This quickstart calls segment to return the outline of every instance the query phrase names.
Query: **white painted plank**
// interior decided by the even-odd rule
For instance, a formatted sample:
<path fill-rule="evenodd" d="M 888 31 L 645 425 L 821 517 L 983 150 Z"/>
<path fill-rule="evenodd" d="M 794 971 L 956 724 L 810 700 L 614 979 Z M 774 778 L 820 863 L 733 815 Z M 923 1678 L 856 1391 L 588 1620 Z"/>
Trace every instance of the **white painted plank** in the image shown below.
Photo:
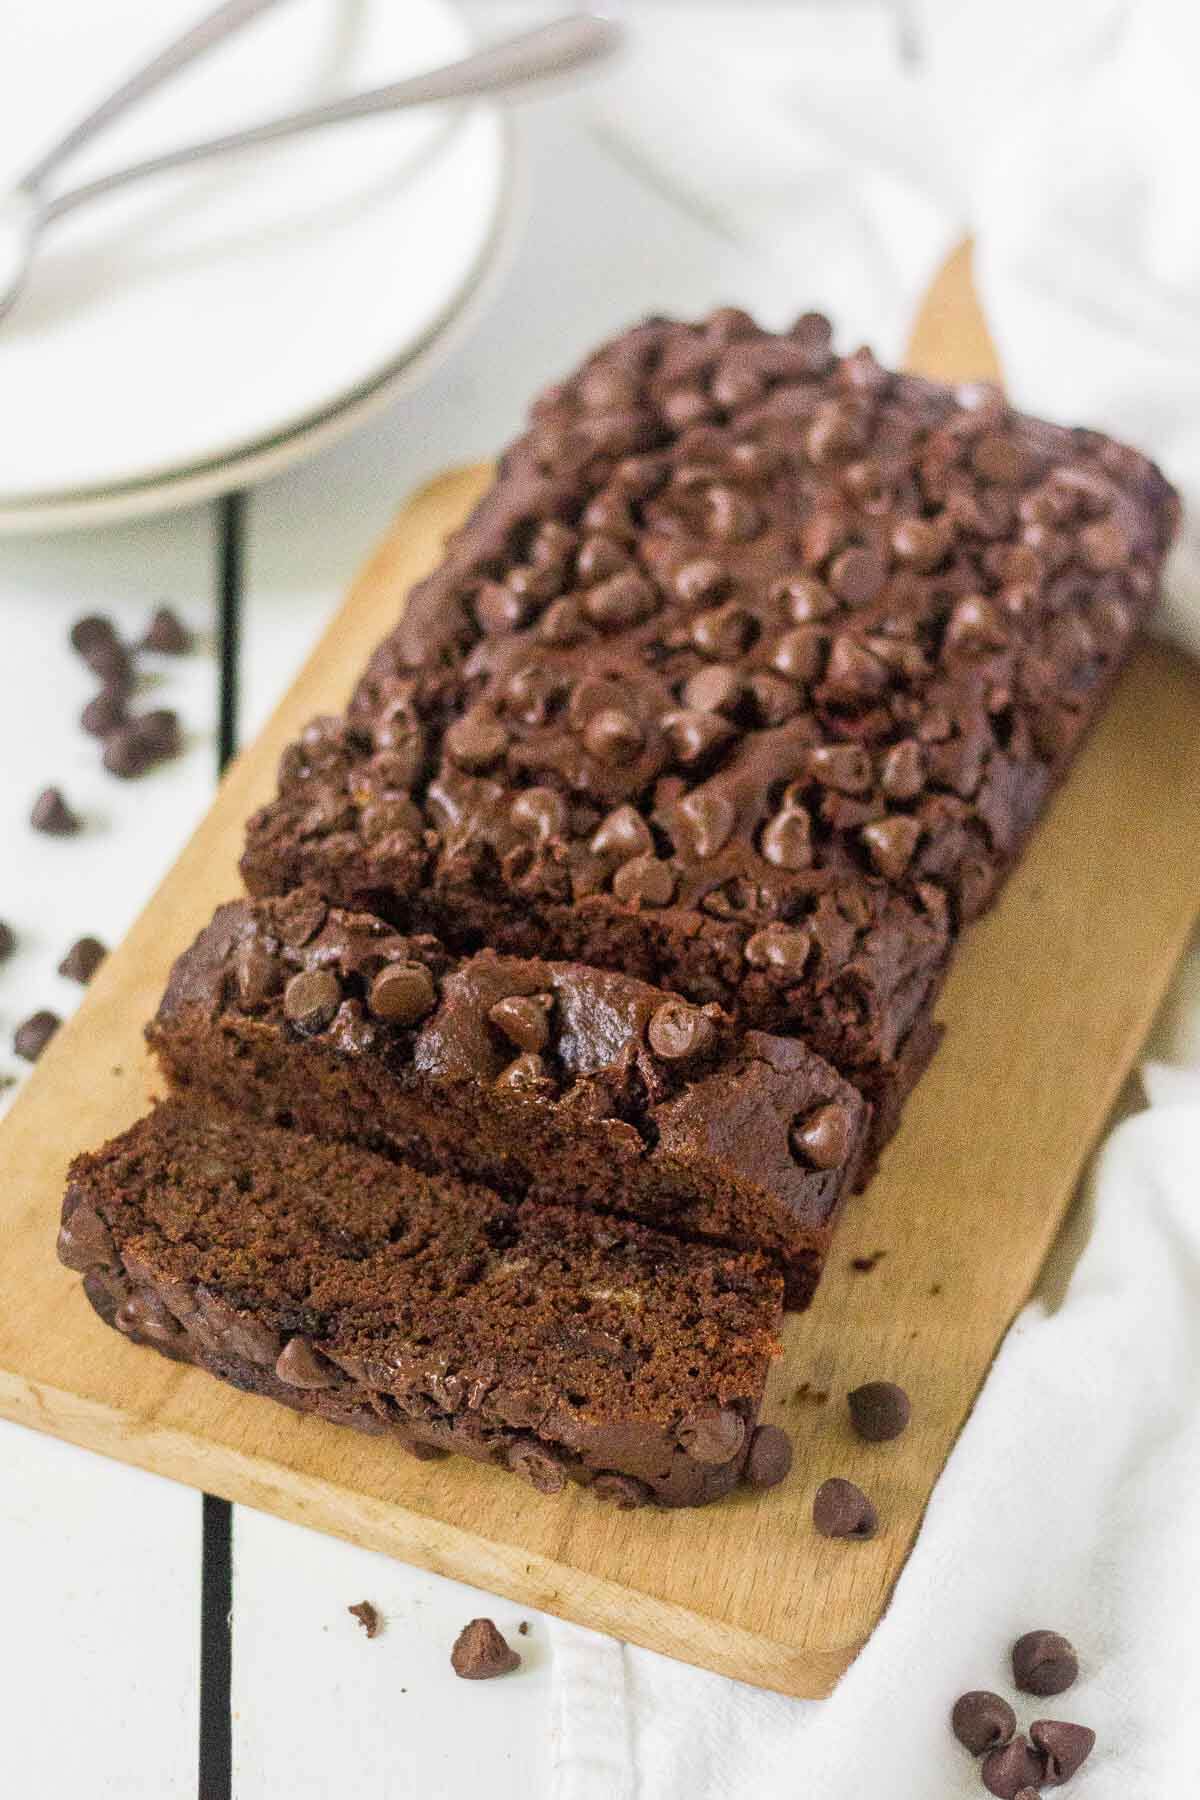
<path fill-rule="evenodd" d="M 545 1791 L 550 1764 L 549 1653 L 545 1622 L 539 1615 L 445 1578 L 406 1568 L 384 1557 L 241 1508 L 235 1513 L 233 1679 L 234 1790 L 238 1800 L 326 1800 L 331 1794 L 368 1795 L 384 1800 L 417 1795 L 447 1799 L 486 1790 L 489 1800 L 528 1800 Z M 463 1682 L 450 1669 L 450 1649 L 463 1624 L 477 1616 L 491 1617 L 523 1659 L 521 1669 L 491 1682 Z M 346 1608 L 365 1599 L 375 1605 L 385 1624 L 372 1641 Z M 531 1622 L 527 1637 L 517 1631 L 522 1618 Z"/>

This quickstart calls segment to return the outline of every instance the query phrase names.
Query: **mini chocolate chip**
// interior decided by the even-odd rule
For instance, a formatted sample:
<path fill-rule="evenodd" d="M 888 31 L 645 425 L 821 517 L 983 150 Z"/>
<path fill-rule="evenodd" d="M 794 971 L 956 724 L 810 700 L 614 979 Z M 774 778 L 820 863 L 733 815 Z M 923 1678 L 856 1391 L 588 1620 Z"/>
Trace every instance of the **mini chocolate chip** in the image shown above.
<path fill-rule="evenodd" d="M 330 969 L 299 972 L 289 980 L 284 991 L 283 1007 L 287 1019 L 303 1032 L 314 1035 L 326 1028 L 332 1021 L 341 1003 L 342 993 L 340 982 Z"/>
<path fill-rule="evenodd" d="M 644 735 L 636 720 L 622 709 L 607 707 L 599 710 L 590 717 L 583 730 L 583 742 L 587 751 L 601 761 L 622 764 L 635 760 L 644 747 Z"/>
<path fill-rule="evenodd" d="M 604 534 L 596 533 L 586 537 L 580 545 L 576 560 L 576 573 L 579 580 L 586 584 L 594 584 L 630 567 L 630 554 L 626 547 Z"/>
<path fill-rule="evenodd" d="M 897 1438 L 907 1427 L 911 1414 L 911 1404 L 906 1391 L 894 1383 L 875 1381 L 860 1386 L 848 1394 L 848 1404 L 852 1424 L 859 1437 L 869 1442 L 885 1442 Z"/>
<path fill-rule="evenodd" d="M 896 814 L 864 825 L 861 834 L 874 868 L 888 881 L 898 881 L 904 874 L 910 864 L 921 834 L 921 826 L 917 819 L 901 814 Z"/>
<path fill-rule="evenodd" d="M 704 1011 L 681 1000 L 671 999 L 659 1006 L 652 1015 L 647 1026 L 647 1036 L 650 1047 L 657 1056 L 668 1061 L 687 1061 L 706 1053 L 715 1045 L 716 1027 Z"/>
<path fill-rule="evenodd" d="M 680 1444 L 694 1461 L 715 1466 L 729 1463 L 740 1449 L 746 1434 L 745 1421 L 739 1413 L 728 1407 L 708 1410 L 686 1419 L 678 1428 L 677 1436 Z"/>
<path fill-rule="evenodd" d="M 459 1634 L 451 1651 L 451 1664 L 456 1675 L 465 1680 L 489 1679 L 509 1673 L 520 1666 L 520 1656 L 510 1648 L 492 1620 L 481 1617 L 468 1623 Z"/>
<path fill-rule="evenodd" d="M 1066 1691 L 1078 1677 L 1078 1659 L 1073 1646 L 1060 1634 L 1044 1629 L 1024 1633 L 1013 1645 L 1011 1655 L 1014 1680 L 1019 1691 L 1043 1697 L 1053 1696 Z"/>
<path fill-rule="evenodd" d="M 533 996 L 514 996 L 502 999 L 492 1006 L 488 1015 L 490 1021 L 521 1051 L 538 1052 L 544 1049 L 549 1037 L 549 1016 L 554 998 L 548 993 Z"/>
<path fill-rule="evenodd" d="M 495 635 L 516 630 L 528 620 L 532 610 L 529 601 L 502 583 L 489 580 L 482 582 L 476 594 L 474 604 L 475 617 L 480 630 L 486 635 Z"/>
<path fill-rule="evenodd" d="M 858 546 L 845 549 L 834 558 L 828 573 L 828 585 L 836 596 L 851 605 L 865 605 L 876 597 L 886 582 L 888 570 L 886 560 L 877 550 Z"/>
<path fill-rule="evenodd" d="M 393 962 L 378 972 L 371 984 L 369 1002 L 370 1011 L 381 1019 L 403 1026 L 414 1026 L 432 1011 L 437 1001 L 437 991 L 432 975 L 423 964 L 415 962 Z"/>
<path fill-rule="evenodd" d="M 554 1084 L 545 1061 L 540 1055 L 532 1052 L 522 1052 L 496 1078 L 495 1087 L 519 1093 L 528 1091 L 545 1093 L 553 1090 Z"/>
<path fill-rule="evenodd" d="M 951 1728 L 958 1741 L 974 1755 L 979 1756 L 1010 1742 L 1016 1730 L 1016 1716 L 1011 1706 L 1000 1696 L 987 1690 L 971 1690 L 956 1699 L 951 1715 Z"/>
<path fill-rule="evenodd" d="M 652 907 L 662 907 L 669 904 L 675 892 L 675 877 L 668 863 L 651 855 L 640 855 L 632 858 L 622 864 L 614 874 L 612 884 L 614 896 L 626 903 Z"/>
<path fill-rule="evenodd" d="M 857 1485 L 836 1476 L 825 1481 L 815 1492 L 812 1511 L 814 1526 L 821 1535 L 833 1538 L 855 1538 L 865 1541 L 875 1536 L 878 1526 L 878 1516 L 873 1504 Z"/>
<path fill-rule="evenodd" d="M 486 712 L 475 710 L 458 719 L 447 729 L 444 740 L 446 752 L 455 765 L 469 772 L 478 772 L 493 766 L 504 754 L 508 744 L 508 735 L 500 722 Z"/>
<path fill-rule="evenodd" d="M 839 1102 L 830 1102 L 818 1107 L 806 1116 L 797 1117 L 788 1136 L 793 1154 L 799 1159 L 806 1160 L 815 1168 L 825 1171 L 840 1167 L 845 1163 L 851 1145 L 852 1131 L 849 1110 Z"/>
<path fill-rule="evenodd" d="M 775 1425 L 765 1424 L 757 1427 L 752 1434 L 745 1472 L 745 1477 L 749 1484 L 757 1488 L 766 1489 L 780 1484 L 790 1471 L 793 1453 L 791 1439 L 782 1429 Z"/>
<path fill-rule="evenodd" d="M 184 655 L 192 649 L 194 635 L 169 606 L 161 606 L 154 611 L 149 625 L 141 641 L 141 648 L 157 654 Z"/>
<path fill-rule="evenodd" d="M 275 1373 L 279 1380 L 289 1386 L 310 1390 L 325 1389 L 335 1385 L 337 1377 L 331 1364 L 302 1336 L 293 1336 L 282 1348 L 275 1365 Z"/>
<path fill-rule="evenodd" d="M 567 1477 L 559 1459 L 549 1447 L 532 1437 L 520 1437 L 510 1445 L 505 1455 L 505 1464 L 508 1469 L 528 1481 L 536 1491 L 548 1496 L 561 1492 L 566 1485 Z"/>
<path fill-rule="evenodd" d="M 7 923 L 0 921 L 0 960 L 3 960 L 12 954 L 15 948 L 16 942 L 15 934 Z"/>
<path fill-rule="evenodd" d="M 1014 1800 L 1023 1788 L 1032 1787 L 1036 1790 L 1040 1789 L 1043 1773 L 1042 1760 L 1033 1750 L 1024 1736 L 1016 1736 L 1007 1744 L 992 1750 L 984 1758 L 980 1772 L 984 1787 L 999 1800 Z"/>
<path fill-rule="evenodd" d="M 760 842 L 761 855 L 774 866 L 789 871 L 797 871 L 809 867 L 812 862 L 811 822 L 804 808 L 786 807 L 764 827 Z"/>
<path fill-rule="evenodd" d="M 971 454 L 971 460 L 975 473 L 986 482 L 1002 485 L 1017 485 L 1026 479 L 1031 471 L 1029 454 L 1019 441 L 1003 433 L 986 433 L 975 442 Z"/>
<path fill-rule="evenodd" d="M 690 767 L 726 744 L 737 735 L 735 727 L 717 712 L 683 709 L 663 715 L 661 723 L 671 745 L 676 761 L 685 767 Z"/>
<path fill-rule="evenodd" d="M 673 817 L 673 832 L 678 848 L 700 860 L 706 860 L 717 854 L 730 838 L 737 820 L 733 803 L 723 788 L 715 782 L 708 787 L 694 790 L 677 803 Z"/>
<path fill-rule="evenodd" d="M 652 1497 L 650 1489 L 633 1477 L 616 1473 L 605 1473 L 597 1476 L 591 1485 L 591 1491 L 597 1498 L 622 1510 L 635 1510 L 647 1504 Z"/>
<path fill-rule="evenodd" d="M 373 1604 L 366 1600 L 349 1606 L 347 1610 L 359 1622 L 369 1640 L 377 1636 L 381 1627 L 380 1617 Z"/>
<path fill-rule="evenodd" d="M 34 1013 L 16 1028 L 13 1039 L 14 1052 L 23 1059 L 30 1062 L 36 1062 L 61 1024 L 60 1018 L 51 1011 L 44 1009 Z"/>
<path fill-rule="evenodd" d="M 1003 648 L 1009 638 L 1006 627 L 995 607 L 982 595 L 973 594 L 965 596 L 957 602 L 946 625 L 943 643 L 947 653 L 976 655 Z"/>
<path fill-rule="evenodd" d="M 84 707 L 80 716 L 80 723 L 85 732 L 103 739 L 128 721 L 125 693 L 120 686 L 106 684 Z"/>
<path fill-rule="evenodd" d="M 894 800 L 903 801 L 913 799 L 920 793 L 925 781 L 925 759 L 919 743 L 912 739 L 905 739 L 891 746 L 884 756 L 880 773 L 880 785 L 885 795 Z"/>
<path fill-rule="evenodd" d="M 1059 1786 L 1070 1780 L 1090 1754 L 1095 1745 L 1096 1733 L 1089 1728 L 1072 1722 L 1052 1720 L 1037 1720 L 1030 1726 L 1030 1736 L 1036 1749 L 1041 1752 L 1045 1766 L 1042 1786 Z"/>
<path fill-rule="evenodd" d="M 752 934 L 745 944 L 745 958 L 753 967 L 774 969 L 790 977 L 797 977 L 802 973 L 811 951 L 812 939 L 808 930 L 779 923 L 771 923 Z"/>
<path fill-rule="evenodd" d="M 596 829 L 590 841 L 589 847 L 593 854 L 602 857 L 617 857 L 623 862 L 635 856 L 644 855 L 653 850 L 653 838 L 648 826 L 633 806 L 624 803 L 612 811 Z"/>
<path fill-rule="evenodd" d="M 808 766 L 811 776 L 823 786 L 847 794 L 865 793 L 872 785 L 872 768 L 869 754 L 861 746 L 845 744 L 815 746 L 808 751 Z"/>
<path fill-rule="evenodd" d="M 84 936 L 72 945 L 57 968 L 59 973 L 84 985 L 88 983 L 107 954 L 105 946 L 94 936 Z"/>
<path fill-rule="evenodd" d="M 34 829 L 44 834 L 58 836 L 73 835 L 81 829 L 82 820 L 71 810 L 59 788 L 51 787 L 42 791 L 37 797 L 31 810 L 30 822 Z"/>

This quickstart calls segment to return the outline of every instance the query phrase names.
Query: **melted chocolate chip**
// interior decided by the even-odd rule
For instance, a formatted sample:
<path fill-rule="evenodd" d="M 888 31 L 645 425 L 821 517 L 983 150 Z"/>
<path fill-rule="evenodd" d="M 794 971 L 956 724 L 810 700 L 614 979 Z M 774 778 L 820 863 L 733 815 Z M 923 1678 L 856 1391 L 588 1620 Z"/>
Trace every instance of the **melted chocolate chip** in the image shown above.
<path fill-rule="evenodd" d="M 648 1042 L 655 1055 L 667 1061 L 690 1061 L 709 1052 L 716 1042 L 716 1027 L 704 1011 L 681 1000 L 665 1001 L 652 1015 L 647 1026 Z"/>
<path fill-rule="evenodd" d="M 789 978 L 798 978 L 807 963 L 812 947 L 812 936 L 806 929 L 773 923 L 750 935 L 745 947 L 745 958 L 753 967 L 772 969 Z"/>
<path fill-rule="evenodd" d="M 643 855 L 634 857 L 622 864 L 613 877 L 613 892 L 616 897 L 627 904 L 654 907 L 668 906 L 675 892 L 675 879 L 669 864 L 652 856 Z"/>
<path fill-rule="evenodd" d="M 722 1465 L 731 1461 L 741 1448 L 746 1434 L 745 1420 L 731 1408 L 715 1408 L 685 1420 L 678 1429 L 678 1441 L 692 1459 L 707 1465 Z"/>
<path fill-rule="evenodd" d="M 330 970 L 312 970 L 296 974 L 288 982 L 284 992 L 283 1006 L 286 1017 L 299 1030 L 309 1035 L 318 1033 L 331 1023 L 341 1003 L 342 991 L 338 977 Z"/>

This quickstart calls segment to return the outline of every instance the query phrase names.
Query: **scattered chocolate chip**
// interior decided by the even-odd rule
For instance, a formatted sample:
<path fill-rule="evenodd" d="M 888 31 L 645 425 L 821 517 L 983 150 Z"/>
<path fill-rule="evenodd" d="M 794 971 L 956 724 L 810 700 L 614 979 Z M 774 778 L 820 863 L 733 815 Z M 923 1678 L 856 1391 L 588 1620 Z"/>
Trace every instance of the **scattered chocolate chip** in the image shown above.
<path fill-rule="evenodd" d="M 131 718 L 111 732 L 104 741 L 102 762 L 105 769 L 122 779 L 133 779 L 146 772 L 158 760 L 138 718 Z"/>
<path fill-rule="evenodd" d="M 1059 1786 L 1070 1780 L 1090 1754 L 1095 1745 L 1096 1733 L 1088 1727 L 1066 1721 L 1038 1720 L 1030 1726 L 1030 1737 L 1043 1758 L 1045 1769 L 1042 1786 Z"/>
<path fill-rule="evenodd" d="M 140 645 L 142 649 L 158 654 L 173 655 L 184 655 L 192 649 L 193 636 L 190 630 L 170 607 L 162 606 L 155 610 Z"/>
<path fill-rule="evenodd" d="M 12 954 L 15 948 L 16 941 L 15 934 L 7 923 L 0 921 L 0 960 L 4 960 Z"/>
<path fill-rule="evenodd" d="M 169 709 L 159 708 L 147 712 L 133 721 L 148 755 L 152 761 L 168 760 L 179 755 L 182 748 L 182 737 L 177 713 Z"/>
<path fill-rule="evenodd" d="M 103 739 L 128 721 L 125 691 L 118 685 L 105 685 L 84 707 L 80 716 L 80 723 L 85 732 Z"/>
<path fill-rule="evenodd" d="M 509 1673 L 519 1666 L 521 1659 L 508 1645 L 492 1620 L 481 1618 L 470 1621 L 460 1633 L 451 1651 L 451 1663 L 456 1675 L 465 1680 L 489 1679 Z"/>
<path fill-rule="evenodd" d="M 1042 1697 L 1052 1696 L 1066 1691 L 1078 1677 L 1078 1658 L 1073 1646 L 1061 1635 L 1052 1631 L 1040 1629 L 1023 1634 L 1013 1645 L 1011 1655 L 1014 1683 L 1020 1691 Z"/>
<path fill-rule="evenodd" d="M 812 1508 L 814 1526 L 821 1535 L 833 1538 L 853 1538 L 865 1540 L 875 1537 L 878 1526 L 878 1516 L 873 1503 L 856 1485 L 845 1479 L 835 1477 L 825 1481 L 816 1491 Z"/>
<path fill-rule="evenodd" d="M 789 1140 L 793 1154 L 820 1170 L 829 1170 L 843 1166 L 849 1152 L 851 1140 L 851 1120 L 848 1108 L 837 1102 L 829 1102 L 793 1122 L 789 1135 Z"/>
<path fill-rule="evenodd" d="M 659 1006 L 652 1015 L 647 1026 L 647 1039 L 654 1054 L 666 1061 L 689 1061 L 708 1052 L 716 1040 L 716 1026 L 704 1011 L 681 1000 L 671 999 Z"/>
<path fill-rule="evenodd" d="M 284 991 L 283 1007 L 286 1017 L 299 1030 L 307 1034 L 315 1034 L 326 1028 L 336 1015 L 342 1000 L 341 985 L 335 973 L 328 969 L 305 971 L 292 976 Z"/>
<path fill-rule="evenodd" d="M 413 1026 L 430 1013 L 436 1004 L 437 992 L 433 978 L 423 963 L 397 962 L 388 965 L 377 974 L 370 988 L 369 1004 L 372 1014 L 389 1022 L 404 1026 Z"/>
<path fill-rule="evenodd" d="M 289 1386 L 307 1390 L 321 1390 L 335 1385 L 337 1377 L 332 1365 L 302 1336 L 292 1336 L 281 1350 L 275 1364 L 275 1373 L 279 1380 Z"/>
<path fill-rule="evenodd" d="M 514 996 L 500 1000 L 489 1010 L 488 1019 L 521 1051 L 538 1052 L 544 1049 L 549 1037 L 549 1016 L 554 1001 L 550 994 L 532 996 Z"/>
<path fill-rule="evenodd" d="M 1036 1791 L 1040 1786 L 1043 1772 L 1041 1760 L 1023 1736 L 1017 1736 L 1005 1745 L 992 1750 L 984 1758 L 980 1772 L 984 1787 L 999 1800 L 1015 1800 L 1022 1788 L 1033 1787 Z"/>
<path fill-rule="evenodd" d="M 15 1053 L 28 1062 L 36 1062 L 61 1023 L 60 1018 L 51 1011 L 43 1009 L 36 1012 L 19 1025 L 14 1033 L 13 1044 Z"/>
<path fill-rule="evenodd" d="M 86 658 L 89 652 L 98 644 L 118 641 L 116 632 L 111 620 L 104 615 L 84 615 L 70 627 L 69 640 L 72 647 L 81 656 Z"/>
<path fill-rule="evenodd" d="M 50 787 L 42 791 L 37 797 L 31 810 L 30 822 L 34 829 L 45 834 L 58 836 L 73 835 L 81 829 L 82 822 L 69 806 L 59 788 Z"/>
<path fill-rule="evenodd" d="M 347 1609 L 350 1614 L 356 1618 L 364 1630 L 368 1639 L 372 1639 L 379 1634 L 381 1623 L 377 1610 L 371 1602 L 365 1601 L 351 1605 Z"/>
<path fill-rule="evenodd" d="M 88 983 L 107 953 L 104 945 L 93 936 L 84 936 L 73 944 L 57 968 L 59 973 L 84 985 Z"/>
<path fill-rule="evenodd" d="M 536 1053 L 524 1052 L 510 1062 L 496 1079 L 495 1086 L 501 1090 L 546 1092 L 553 1090 L 554 1083 L 544 1058 Z"/>
<path fill-rule="evenodd" d="M 906 1391 L 894 1383 L 875 1381 L 860 1386 L 848 1394 L 848 1405 L 852 1424 L 859 1437 L 869 1442 L 886 1442 L 898 1437 L 907 1427 L 911 1414 L 911 1404 Z"/>
<path fill-rule="evenodd" d="M 972 1690 L 958 1697 L 951 1712 L 951 1728 L 958 1741 L 974 1755 L 980 1756 L 1009 1742 L 1016 1732 L 1016 1716 L 1011 1706 L 1001 1697 L 987 1690 Z"/>
<path fill-rule="evenodd" d="M 741 1415 L 731 1408 L 716 1408 L 694 1415 L 679 1426 L 677 1435 L 679 1443 L 693 1460 L 708 1465 L 722 1465 L 732 1460 L 742 1446 L 746 1432 L 745 1422 Z"/>
<path fill-rule="evenodd" d="M 751 1486 L 762 1489 L 771 1488 L 781 1483 L 790 1471 L 793 1453 L 791 1440 L 779 1426 L 767 1424 L 758 1426 L 752 1434 L 745 1472 L 746 1479 Z"/>
<path fill-rule="evenodd" d="M 282 984 L 283 967 L 258 938 L 245 938 L 236 946 L 233 956 L 233 969 L 238 1001 L 243 1010 L 252 1012 L 260 1009 Z"/>

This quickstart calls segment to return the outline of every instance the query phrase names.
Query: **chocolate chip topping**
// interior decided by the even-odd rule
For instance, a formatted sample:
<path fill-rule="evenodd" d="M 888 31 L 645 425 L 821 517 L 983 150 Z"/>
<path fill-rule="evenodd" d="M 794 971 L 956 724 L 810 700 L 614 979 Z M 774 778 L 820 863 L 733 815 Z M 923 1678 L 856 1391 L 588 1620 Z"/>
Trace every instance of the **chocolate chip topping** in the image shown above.
<path fill-rule="evenodd" d="M 327 1360 L 302 1336 L 294 1336 L 285 1344 L 276 1361 L 275 1372 L 279 1380 L 289 1386 L 310 1390 L 321 1390 L 333 1386 L 337 1379 L 336 1372 Z"/>
<path fill-rule="evenodd" d="M 1037 1790 L 1041 1785 L 1043 1770 L 1041 1759 L 1023 1736 L 1016 1736 L 1010 1742 L 989 1752 L 984 1758 L 980 1771 L 984 1788 L 1001 1800 L 1014 1800 L 1023 1788 L 1031 1787 Z"/>
<path fill-rule="evenodd" d="M 1040 1628 L 1024 1634 L 1013 1645 L 1011 1655 L 1014 1683 L 1020 1691 L 1042 1697 L 1054 1696 L 1067 1690 L 1077 1678 L 1079 1672 L 1077 1655 L 1072 1645 L 1060 1634 Z"/>
<path fill-rule="evenodd" d="M 872 1501 L 855 1485 L 845 1478 L 829 1478 L 817 1489 L 813 1503 L 813 1521 L 818 1534 L 833 1538 L 855 1538 L 865 1540 L 874 1537 L 878 1528 L 878 1516 Z"/>
<path fill-rule="evenodd" d="M 35 800 L 30 815 L 30 822 L 34 829 L 44 834 L 59 836 L 72 835 L 80 831 L 82 822 L 69 806 L 59 788 L 51 787 L 42 791 Z"/>
<path fill-rule="evenodd" d="M 72 945 L 58 966 L 58 973 L 85 986 L 108 954 L 104 946 L 95 936 L 84 936 Z"/>
<path fill-rule="evenodd" d="M 1061 1785 L 1070 1780 L 1090 1754 L 1095 1745 L 1096 1733 L 1088 1727 L 1066 1721 L 1038 1720 L 1030 1726 L 1030 1736 L 1034 1745 L 1043 1757 L 1045 1768 L 1042 1785 L 1051 1787 Z"/>
<path fill-rule="evenodd" d="M 752 1434 L 744 1477 L 752 1487 L 763 1489 L 775 1487 L 785 1479 L 791 1468 L 793 1456 L 791 1438 L 779 1427 L 768 1423 L 757 1427 Z"/>
<path fill-rule="evenodd" d="M 509 1673 L 520 1665 L 521 1657 L 510 1648 L 492 1620 L 481 1617 L 468 1623 L 459 1634 L 451 1653 L 451 1663 L 456 1675 L 465 1680 L 489 1679 Z"/>
<path fill-rule="evenodd" d="M 716 1043 L 716 1027 L 706 1012 L 681 1000 L 668 1000 L 658 1007 L 651 1017 L 647 1027 L 647 1038 L 654 1055 L 671 1062 L 689 1062 L 708 1053 Z"/>
<path fill-rule="evenodd" d="M 377 1610 L 373 1604 L 366 1600 L 349 1606 L 347 1610 L 358 1622 L 365 1632 L 368 1640 L 375 1638 L 381 1629 L 381 1621 Z"/>
<path fill-rule="evenodd" d="M 848 1394 L 848 1404 L 852 1424 L 859 1437 L 869 1442 L 885 1442 L 896 1438 L 907 1428 L 911 1414 L 911 1403 L 905 1390 L 892 1382 L 874 1381 L 860 1386 Z"/>
<path fill-rule="evenodd" d="M 141 648 L 156 654 L 183 655 L 191 650 L 193 642 L 192 633 L 169 606 L 161 606 L 155 610 L 141 642 Z"/>
<path fill-rule="evenodd" d="M 1011 1706 L 1001 1697 L 987 1690 L 972 1690 L 957 1698 L 951 1713 L 951 1727 L 957 1740 L 974 1755 L 979 1756 L 1010 1742 L 1016 1730 L 1016 1716 Z"/>
<path fill-rule="evenodd" d="M 286 1017 L 297 1029 L 307 1034 L 319 1033 L 332 1022 L 341 1003 L 342 991 L 337 975 L 328 969 L 303 971 L 291 977 L 284 990 L 283 1006 Z"/>
<path fill-rule="evenodd" d="M 717 1465 L 728 1463 L 740 1450 L 746 1435 L 745 1420 L 732 1408 L 714 1408 L 684 1420 L 678 1430 L 678 1441 L 692 1459 L 706 1464 Z"/>
<path fill-rule="evenodd" d="M 839 1102 L 832 1102 L 821 1106 L 793 1123 L 789 1139 L 794 1156 L 818 1169 L 829 1170 L 840 1167 L 846 1161 L 853 1139 L 853 1125 L 848 1109 Z"/>
<path fill-rule="evenodd" d="M 423 964 L 412 962 L 394 962 L 381 969 L 371 984 L 369 1002 L 370 1010 L 378 1017 L 391 1023 L 407 1026 L 416 1025 L 432 1011 L 437 1001 L 437 991 L 432 975 Z"/>
<path fill-rule="evenodd" d="M 536 1053 L 544 1049 L 549 1039 L 549 1019 L 553 1004 L 553 996 L 548 993 L 532 996 L 514 996 L 500 1000 L 489 1011 L 488 1018 L 519 1050 Z"/>
<path fill-rule="evenodd" d="M 61 1024 L 60 1018 L 50 1010 L 42 1009 L 33 1014 L 16 1027 L 13 1039 L 14 1052 L 23 1059 L 30 1062 L 36 1062 Z"/>

